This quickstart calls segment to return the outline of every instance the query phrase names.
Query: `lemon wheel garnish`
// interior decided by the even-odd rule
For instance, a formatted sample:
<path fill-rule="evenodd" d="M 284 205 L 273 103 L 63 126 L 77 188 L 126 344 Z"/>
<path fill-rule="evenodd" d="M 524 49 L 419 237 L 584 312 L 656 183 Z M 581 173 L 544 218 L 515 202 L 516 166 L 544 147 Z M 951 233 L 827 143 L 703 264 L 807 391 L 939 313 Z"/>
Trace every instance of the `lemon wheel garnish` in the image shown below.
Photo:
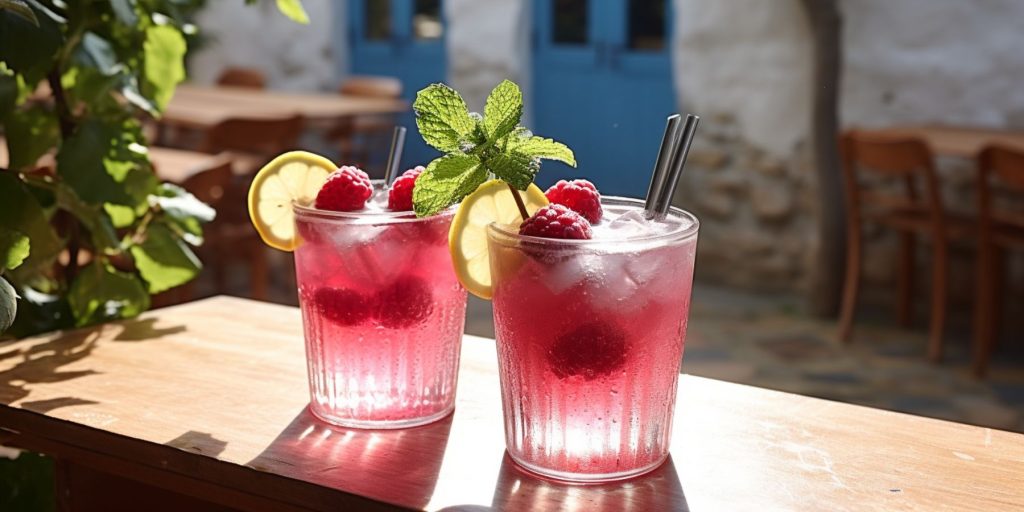
<path fill-rule="evenodd" d="M 269 246 L 285 251 L 293 251 L 297 244 L 294 223 L 293 202 L 306 205 L 311 205 L 328 175 L 336 169 L 335 165 L 325 157 L 304 151 L 294 151 L 280 155 L 262 168 L 255 176 L 249 190 L 248 197 L 249 214 L 253 224 L 264 242 Z"/>
<path fill-rule="evenodd" d="M 492 223 L 518 225 L 523 221 L 513 196 L 507 184 L 499 180 L 492 180 L 483 184 L 463 200 L 452 222 L 449 234 L 449 247 L 457 276 L 465 288 L 471 293 L 483 299 L 490 299 L 492 295 L 491 273 L 486 231 L 487 226 Z M 521 195 L 530 215 L 549 203 L 543 192 L 536 185 L 532 184 Z"/>

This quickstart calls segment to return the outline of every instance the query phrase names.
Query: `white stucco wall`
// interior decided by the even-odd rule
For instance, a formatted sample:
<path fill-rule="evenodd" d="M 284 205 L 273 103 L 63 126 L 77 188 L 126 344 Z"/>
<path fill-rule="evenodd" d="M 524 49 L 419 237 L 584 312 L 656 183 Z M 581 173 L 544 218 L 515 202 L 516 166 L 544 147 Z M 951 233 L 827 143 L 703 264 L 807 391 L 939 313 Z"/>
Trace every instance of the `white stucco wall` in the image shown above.
<path fill-rule="evenodd" d="M 1017 0 L 843 0 L 845 61 L 842 94 L 842 117 L 846 125 L 882 126 L 899 122 L 939 122 L 957 124 L 1024 127 L 1024 2 Z"/>
<path fill-rule="evenodd" d="M 529 0 L 449 0 L 444 3 L 447 23 L 448 83 L 462 94 L 472 110 L 482 111 L 485 99 L 490 90 L 502 80 L 507 78 L 519 84 L 523 89 L 529 107 L 530 57 L 529 37 L 531 22 Z"/>
<path fill-rule="evenodd" d="M 673 48 L 674 76 L 680 104 L 688 110 L 708 116 L 723 116 L 736 120 L 741 137 L 773 154 L 786 155 L 806 136 L 809 120 L 809 78 L 811 71 L 809 33 L 803 12 L 797 0 L 675 0 L 675 31 Z"/>
<path fill-rule="evenodd" d="M 263 1 L 247 7 L 241 0 L 218 0 L 209 2 L 196 19 L 199 30 L 209 38 L 206 44 L 200 51 L 190 56 L 189 67 L 190 79 L 199 83 L 213 83 L 225 67 L 236 66 L 255 68 L 265 72 L 270 88 L 290 90 L 332 90 L 336 88 L 338 63 L 335 59 L 339 55 L 345 57 L 348 53 L 343 51 L 346 39 L 343 34 L 335 38 L 334 17 L 337 13 L 344 13 L 345 3 L 328 0 L 304 0 L 303 4 L 311 21 L 309 25 L 300 25 L 281 15 L 272 1 Z"/>

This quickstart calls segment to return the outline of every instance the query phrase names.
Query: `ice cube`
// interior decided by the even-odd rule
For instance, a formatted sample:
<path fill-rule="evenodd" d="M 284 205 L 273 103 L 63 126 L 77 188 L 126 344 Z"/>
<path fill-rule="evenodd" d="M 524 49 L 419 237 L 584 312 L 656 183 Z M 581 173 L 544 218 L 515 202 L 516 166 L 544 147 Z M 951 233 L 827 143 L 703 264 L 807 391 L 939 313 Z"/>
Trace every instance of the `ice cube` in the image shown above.
<path fill-rule="evenodd" d="M 626 212 L 606 223 L 599 223 L 595 228 L 595 235 L 605 235 L 600 238 L 617 239 L 622 239 L 643 236 L 653 232 L 656 223 L 645 218 L 643 210 L 635 209 Z"/>

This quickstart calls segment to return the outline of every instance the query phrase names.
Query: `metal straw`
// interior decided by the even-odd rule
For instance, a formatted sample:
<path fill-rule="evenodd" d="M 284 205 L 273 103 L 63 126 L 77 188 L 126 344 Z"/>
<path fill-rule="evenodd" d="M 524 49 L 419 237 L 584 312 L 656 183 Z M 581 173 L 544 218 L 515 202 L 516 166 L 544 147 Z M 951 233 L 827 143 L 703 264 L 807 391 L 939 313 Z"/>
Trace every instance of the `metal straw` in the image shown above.
<path fill-rule="evenodd" d="M 396 126 L 393 133 L 384 179 L 384 186 L 388 188 L 397 174 L 400 164 L 401 156 L 403 151 L 406 132 L 406 128 L 402 126 Z"/>
<path fill-rule="evenodd" d="M 658 197 L 658 202 L 655 206 L 654 217 L 661 218 L 666 215 L 670 207 L 672 198 L 679 182 L 695 133 L 700 117 L 688 114 L 684 123 L 673 150 L 671 162 L 667 175 Z"/>
<path fill-rule="evenodd" d="M 679 129 L 681 118 L 678 113 L 668 117 L 663 137 L 655 165 L 653 170 L 645 205 L 646 216 L 651 219 L 657 210 L 665 179 L 669 169 L 673 152 L 678 141 Z"/>

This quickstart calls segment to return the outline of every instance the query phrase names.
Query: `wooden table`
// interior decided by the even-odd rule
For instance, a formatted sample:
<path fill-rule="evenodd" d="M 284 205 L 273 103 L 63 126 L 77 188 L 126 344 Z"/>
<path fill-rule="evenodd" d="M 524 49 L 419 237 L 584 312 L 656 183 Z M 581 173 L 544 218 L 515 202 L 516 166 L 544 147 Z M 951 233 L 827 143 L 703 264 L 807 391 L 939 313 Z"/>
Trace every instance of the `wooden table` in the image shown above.
<path fill-rule="evenodd" d="M 403 100 L 349 96 L 332 93 L 297 93 L 224 86 L 207 86 L 185 84 L 178 86 L 160 121 L 166 125 L 191 129 L 207 129 L 229 118 L 279 118 L 301 115 L 313 122 L 333 121 L 349 117 L 401 113 L 409 109 L 408 103 Z"/>
<path fill-rule="evenodd" d="M 161 180 L 179 184 L 183 183 L 189 178 L 198 172 L 209 168 L 227 156 L 221 156 L 186 150 L 149 146 L 149 158 L 156 174 Z"/>
<path fill-rule="evenodd" d="M 997 144 L 1024 151 L 1024 131 L 1018 131 L 965 127 L 960 127 L 937 125 L 906 125 L 866 131 L 897 136 L 911 136 L 923 139 L 936 155 L 969 158 L 974 158 L 986 145 Z"/>
<path fill-rule="evenodd" d="M 152 499 L 172 509 L 204 510 L 194 499 L 213 503 L 204 509 L 305 510 L 386 509 L 397 507 L 460 510 L 541 510 L 988 510 L 1024 510 L 1024 435 L 888 412 L 689 376 L 681 377 L 671 460 L 652 474 L 621 484 L 578 486 L 551 483 L 520 473 L 504 455 L 500 401 L 493 340 L 465 336 L 456 411 L 452 417 L 424 427 L 395 431 L 363 431 L 329 427 L 312 419 L 306 409 L 307 389 L 299 310 L 232 298 L 215 298 L 148 313 L 139 319 L 15 342 L 0 349 L 0 425 L 15 444 L 58 456 L 64 503 L 105 509 L 103 500 Z"/>

